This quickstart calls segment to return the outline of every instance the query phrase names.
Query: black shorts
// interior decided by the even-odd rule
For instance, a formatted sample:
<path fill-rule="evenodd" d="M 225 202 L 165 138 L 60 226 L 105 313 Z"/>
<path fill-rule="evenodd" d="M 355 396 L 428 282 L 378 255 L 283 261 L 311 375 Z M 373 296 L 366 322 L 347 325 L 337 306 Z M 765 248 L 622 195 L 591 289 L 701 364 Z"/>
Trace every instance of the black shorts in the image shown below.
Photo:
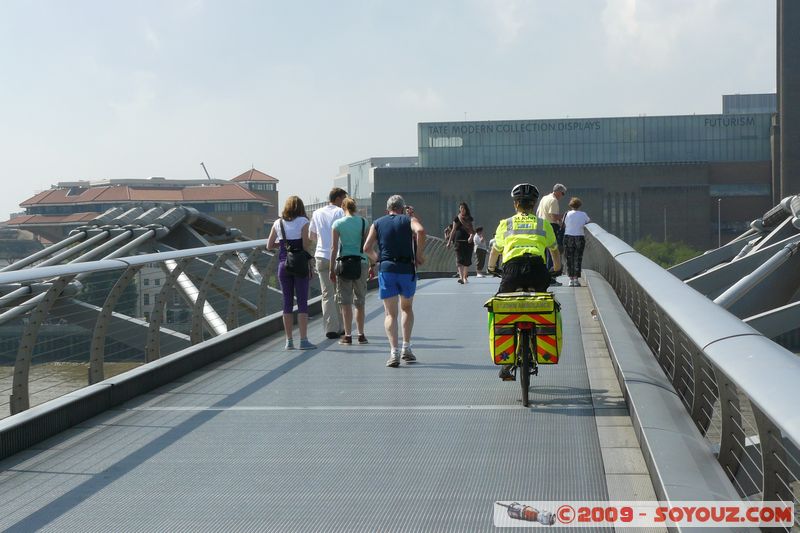
<path fill-rule="evenodd" d="M 525 256 L 527 257 L 515 258 L 503 264 L 503 270 L 502 279 L 498 293 L 514 292 L 522 290 L 531 290 L 535 292 L 546 292 L 549 286 L 551 278 L 549 270 L 540 256 Z"/>

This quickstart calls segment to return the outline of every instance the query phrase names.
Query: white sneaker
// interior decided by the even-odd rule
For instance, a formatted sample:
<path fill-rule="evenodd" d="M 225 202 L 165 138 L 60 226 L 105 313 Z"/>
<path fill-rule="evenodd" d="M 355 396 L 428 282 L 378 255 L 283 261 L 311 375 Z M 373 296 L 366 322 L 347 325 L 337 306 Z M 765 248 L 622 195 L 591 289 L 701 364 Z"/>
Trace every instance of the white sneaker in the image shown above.
<path fill-rule="evenodd" d="M 411 349 L 410 345 L 409 347 L 402 349 L 401 359 L 407 363 L 407 364 L 411 364 L 416 362 L 417 360 Z"/>
<path fill-rule="evenodd" d="M 399 353 L 391 353 L 390 358 L 387 360 L 386 365 L 388 367 L 393 367 L 391 368 L 399 367 L 400 363 L 400 358 Z"/>

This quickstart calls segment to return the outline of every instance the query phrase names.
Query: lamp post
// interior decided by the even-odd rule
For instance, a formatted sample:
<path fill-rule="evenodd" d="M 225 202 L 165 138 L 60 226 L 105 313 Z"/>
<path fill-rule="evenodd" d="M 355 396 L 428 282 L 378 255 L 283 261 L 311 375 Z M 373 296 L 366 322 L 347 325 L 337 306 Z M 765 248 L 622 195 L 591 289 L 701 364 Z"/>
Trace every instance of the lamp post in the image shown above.
<path fill-rule="evenodd" d="M 717 220 L 718 226 L 718 248 L 722 247 L 721 246 L 721 198 L 718 198 Z"/>

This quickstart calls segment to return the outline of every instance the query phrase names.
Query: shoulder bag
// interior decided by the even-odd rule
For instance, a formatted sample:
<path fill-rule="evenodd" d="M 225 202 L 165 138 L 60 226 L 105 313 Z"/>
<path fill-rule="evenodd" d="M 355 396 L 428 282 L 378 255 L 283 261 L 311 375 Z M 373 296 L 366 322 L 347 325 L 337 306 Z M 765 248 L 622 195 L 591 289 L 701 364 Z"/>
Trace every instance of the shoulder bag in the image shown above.
<path fill-rule="evenodd" d="M 337 263 L 335 269 L 335 274 L 338 276 L 348 280 L 356 280 L 360 279 L 362 272 L 362 255 L 349 255 L 347 256 L 341 256 L 337 257 Z M 366 231 L 366 222 L 364 218 L 362 218 L 362 226 L 361 249 L 363 249 L 365 239 L 364 235 Z"/>
<path fill-rule="evenodd" d="M 287 252 L 285 263 L 285 268 L 288 273 L 295 277 L 309 277 L 309 263 L 310 255 L 304 249 L 289 245 L 282 218 L 279 221 L 283 238 L 282 242 Z"/>

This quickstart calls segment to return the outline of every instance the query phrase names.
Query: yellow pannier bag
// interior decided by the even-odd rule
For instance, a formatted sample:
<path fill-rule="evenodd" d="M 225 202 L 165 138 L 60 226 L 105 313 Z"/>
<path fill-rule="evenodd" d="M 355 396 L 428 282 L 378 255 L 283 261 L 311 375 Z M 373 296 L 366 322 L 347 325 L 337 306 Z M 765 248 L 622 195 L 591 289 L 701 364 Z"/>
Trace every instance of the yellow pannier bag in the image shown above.
<path fill-rule="evenodd" d="M 515 322 L 534 322 L 537 338 L 536 354 L 538 364 L 557 364 L 561 353 L 562 343 L 562 327 L 559 304 L 551 293 L 531 293 L 519 292 L 499 294 L 486 301 L 485 306 L 488 310 L 488 323 L 490 352 L 494 364 L 499 365 L 515 364 Z"/>

